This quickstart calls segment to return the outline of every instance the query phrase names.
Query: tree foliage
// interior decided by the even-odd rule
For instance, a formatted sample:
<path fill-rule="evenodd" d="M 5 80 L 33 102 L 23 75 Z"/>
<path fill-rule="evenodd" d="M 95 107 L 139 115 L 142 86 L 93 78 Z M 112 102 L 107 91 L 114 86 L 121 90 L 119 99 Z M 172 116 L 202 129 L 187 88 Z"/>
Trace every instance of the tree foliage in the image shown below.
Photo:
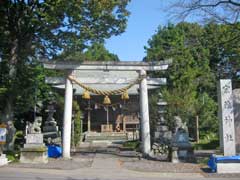
<path fill-rule="evenodd" d="M 72 0 L 67 0 L 49 1 L 51 0 L 35 1 L 1 1 L 0 12 L 1 18 L 0 22 L 1 26 L 0 30 L 2 39 L 1 44 L 6 44 L 5 49 L 2 47 L 1 51 L 2 57 L 7 56 L 4 52 L 12 49 L 15 42 L 17 46 L 16 52 L 29 56 L 33 55 L 37 57 L 48 56 L 52 56 L 56 55 L 58 50 L 66 50 L 71 49 L 76 51 L 83 50 L 86 45 L 90 42 L 101 41 L 114 35 L 117 35 L 123 32 L 126 26 L 127 17 L 130 13 L 126 10 L 126 6 L 129 0 Z"/>
<path fill-rule="evenodd" d="M 74 101 L 73 104 L 73 111 L 75 112 L 74 123 L 74 132 L 73 136 L 74 138 L 72 140 L 72 146 L 73 144 L 76 148 L 77 145 L 78 147 L 81 139 L 82 130 L 81 128 L 82 124 L 81 126 L 82 118 L 81 120 L 82 111 L 81 111 L 78 103 L 76 102 L 78 101 Z"/>
<path fill-rule="evenodd" d="M 168 103 L 167 110 L 167 114 L 170 125 L 173 125 L 173 116 L 177 115 L 181 116 L 183 120 L 187 122 L 190 127 L 194 127 L 194 119 L 196 115 L 200 115 L 200 127 L 208 126 L 216 130 L 217 129 L 216 116 L 216 107 L 215 96 L 215 75 L 210 66 L 211 58 L 211 52 L 206 44 L 211 44 L 211 42 L 207 42 L 209 34 L 207 34 L 206 28 L 197 24 L 183 23 L 175 25 L 169 25 L 165 27 L 160 27 L 157 32 L 148 42 L 148 47 L 145 47 L 147 54 L 144 60 L 149 61 L 153 59 L 160 61 L 167 58 L 172 58 L 173 62 L 168 70 L 165 74 L 168 78 L 168 84 L 167 88 L 163 88 L 162 91 L 163 96 Z M 155 76 L 161 76 L 161 74 L 155 74 Z"/>
<path fill-rule="evenodd" d="M 236 30 L 233 29 L 232 26 L 220 24 L 215 24 L 211 23 L 206 25 L 204 29 L 205 31 L 205 38 L 204 42 L 207 49 L 209 49 L 210 57 L 211 60 L 210 63 L 211 68 L 219 78 L 231 78 L 235 81 L 239 79 L 238 72 L 240 68 L 240 62 L 239 58 L 240 54 L 239 51 L 239 47 L 240 31 Z M 234 25 L 239 29 L 240 29 L 240 24 L 238 23 Z"/>
<path fill-rule="evenodd" d="M 101 61 L 119 61 L 119 60 L 118 56 L 114 54 L 109 52 L 104 46 L 103 44 L 96 43 L 94 44 L 84 53 L 86 60 Z"/>
<path fill-rule="evenodd" d="M 78 52 L 74 51 L 70 52 L 65 52 L 61 53 L 58 57 L 54 58 L 57 60 L 66 61 L 70 60 L 73 61 L 119 61 L 119 60 L 118 56 L 114 54 L 109 52 L 105 47 L 103 43 L 93 43 L 91 46 L 87 47 L 85 51 L 83 52 Z"/>
<path fill-rule="evenodd" d="M 40 59 L 47 58 L 47 59 L 56 57 L 62 52 L 83 52 L 86 47 L 95 42 L 99 42 L 103 43 L 105 39 L 114 35 L 118 35 L 125 31 L 128 14 L 126 7 L 130 0 L 58 0 L 54 1 L 50 0 L 39 0 L 17 1 L 8 0 L 4 1 L 0 1 L 0 67 L 0 79 L 1 83 L 0 87 L 5 93 L 2 98 L 5 103 L 4 109 L 2 110 L 4 119 L 11 119 L 13 115 L 13 104 L 20 108 L 28 109 L 32 104 L 33 96 L 36 94 L 34 88 L 37 82 L 42 82 L 36 86 L 40 89 L 43 81 L 38 81 L 43 79 L 44 72 L 36 62 Z M 19 102 L 24 100 L 24 102 Z"/>

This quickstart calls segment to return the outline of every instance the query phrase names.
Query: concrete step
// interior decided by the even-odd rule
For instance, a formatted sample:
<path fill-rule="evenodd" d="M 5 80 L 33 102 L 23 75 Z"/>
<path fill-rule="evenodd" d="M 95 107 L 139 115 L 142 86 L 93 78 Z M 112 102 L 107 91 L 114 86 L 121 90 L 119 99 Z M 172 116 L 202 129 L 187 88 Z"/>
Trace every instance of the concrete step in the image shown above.
<path fill-rule="evenodd" d="M 112 141 L 123 141 L 127 140 L 127 135 L 124 133 L 87 133 L 85 136 L 85 142 L 100 141 L 105 141 L 103 140 Z"/>

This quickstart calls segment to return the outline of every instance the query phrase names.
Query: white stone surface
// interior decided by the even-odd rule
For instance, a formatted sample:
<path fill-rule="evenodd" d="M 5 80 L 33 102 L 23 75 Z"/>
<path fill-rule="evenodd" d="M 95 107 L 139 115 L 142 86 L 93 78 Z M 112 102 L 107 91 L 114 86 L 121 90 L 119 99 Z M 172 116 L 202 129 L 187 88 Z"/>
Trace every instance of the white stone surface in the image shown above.
<path fill-rule="evenodd" d="M 171 59 L 165 61 L 151 62 L 140 62 L 136 61 L 132 62 L 128 61 L 129 62 L 123 61 L 116 62 L 108 61 L 102 62 L 100 61 L 96 62 L 92 61 L 80 62 L 71 62 L 61 61 L 63 62 L 57 61 L 47 61 L 43 63 L 44 67 L 44 68 L 49 69 L 69 70 L 77 70 L 75 69 L 82 70 L 98 70 L 109 71 L 113 70 L 120 71 L 127 71 L 125 70 L 133 71 L 142 70 L 142 69 L 147 71 L 166 70 L 172 61 Z"/>
<path fill-rule="evenodd" d="M 217 173 L 240 173 L 240 163 L 217 163 Z"/>
<path fill-rule="evenodd" d="M 147 85 L 147 81 L 144 77 L 140 83 L 140 103 L 141 127 L 141 135 L 142 147 L 142 151 L 145 155 L 149 155 L 151 151 L 150 133 L 150 128 L 149 115 L 148 92 Z M 146 71 L 142 70 L 140 72 L 140 76 L 146 76 Z"/>
<path fill-rule="evenodd" d="M 26 139 L 26 144 L 42 144 L 43 142 L 43 134 L 27 134 Z"/>
<path fill-rule="evenodd" d="M 80 75 L 81 76 L 75 76 L 75 78 L 82 83 L 87 84 L 128 84 L 136 79 L 135 75 L 129 75 L 128 70 L 127 72 L 123 71 L 114 71 L 110 71 L 109 75 L 105 76 L 100 74 L 99 72 L 100 71 L 88 71 L 89 74 L 97 74 L 98 76 L 85 77 Z M 147 78 L 147 84 L 150 85 L 166 85 L 167 81 L 166 78 Z M 65 78 L 61 77 L 47 77 L 46 76 L 45 81 L 47 84 L 64 84 L 65 82 Z M 122 76 L 116 77 L 112 76 L 113 74 L 113 72 L 116 74 L 117 73 L 121 74 L 119 75 L 123 74 L 118 72 L 124 72 L 125 74 L 121 77 Z M 133 72 L 135 71 L 131 71 L 129 72 Z M 103 73 L 101 70 L 100 72 Z M 126 76 L 128 77 L 123 77 Z M 99 73 L 96 73 L 97 72 Z"/>
<path fill-rule="evenodd" d="M 1 154 L 0 157 L 0 166 L 2 166 L 8 164 L 8 160 L 5 154 Z"/>
<path fill-rule="evenodd" d="M 72 107 L 73 91 L 73 87 L 71 81 L 68 79 L 66 79 L 65 97 L 64 110 L 63 127 L 63 157 L 66 158 L 70 158 L 70 154 L 71 140 L 71 129 L 72 111 Z"/>
<path fill-rule="evenodd" d="M 232 84 L 230 79 L 221 79 L 219 83 L 218 95 L 219 109 L 219 113 L 220 125 L 219 123 L 220 131 L 220 144 L 222 151 L 223 149 L 224 156 L 229 156 L 234 155 L 236 154 L 235 139 L 235 135 L 234 118 L 233 101 L 232 88 Z"/>
<path fill-rule="evenodd" d="M 21 151 L 20 162 L 21 163 L 36 164 L 48 163 L 48 161 L 47 150 L 42 152 L 34 151 L 36 152 L 32 151 Z"/>

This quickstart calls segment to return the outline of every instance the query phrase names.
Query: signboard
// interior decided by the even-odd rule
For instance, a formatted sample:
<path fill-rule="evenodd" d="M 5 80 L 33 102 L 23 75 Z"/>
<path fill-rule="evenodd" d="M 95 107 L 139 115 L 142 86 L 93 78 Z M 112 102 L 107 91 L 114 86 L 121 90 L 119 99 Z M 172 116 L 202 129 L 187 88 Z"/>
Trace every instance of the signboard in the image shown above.
<path fill-rule="evenodd" d="M 5 144 L 6 142 L 6 135 L 7 131 L 6 126 L 5 124 L 0 124 L 0 144 Z"/>
<path fill-rule="evenodd" d="M 219 100 L 219 108 L 220 128 L 220 144 L 225 156 L 231 156 L 236 154 L 235 141 L 235 136 L 234 117 L 233 104 L 232 87 L 232 83 L 230 79 L 221 79 L 219 85 L 219 92 L 218 96 Z"/>

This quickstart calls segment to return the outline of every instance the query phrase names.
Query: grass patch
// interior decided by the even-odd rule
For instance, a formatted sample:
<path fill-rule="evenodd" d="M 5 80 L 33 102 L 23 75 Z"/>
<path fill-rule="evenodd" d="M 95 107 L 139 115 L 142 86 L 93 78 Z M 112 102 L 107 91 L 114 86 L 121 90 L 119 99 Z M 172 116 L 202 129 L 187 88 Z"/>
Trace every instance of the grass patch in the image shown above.
<path fill-rule="evenodd" d="M 14 162 L 18 162 L 20 157 L 19 152 L 7 151 L 6 153 L 5 151 L 8 161 Z"/>
<path fill-rule="evenodd" d="M 209 158 L 210 157 L 199 157 L 201 158 L 197 158 L 197 163 L 203 165 L 207 165 Z"/>
<path fill-rule="evenodd" d="M 200 142 L 198 143 L 193 143 L 194 149 L 199 150 L 215 150 L 219 149 L 220 144 L 219 143 L 219 138 L 217 134 L 211 132 L 209 133 L 204 134 L 200 140 Z"/>
<path fill-rule="evenodd" d="M 123 143 L 123 148 L 128 148 L 134 150 L 135 150 L 139 149 L 140 143 L 140 141 L 136 140 L 132 141 L 127 141 Z"/>
<path fill-rule="evenodd" d="M 206 150 L 219 149 L 219 140 L 217 139 L 215 139 L 213 140 L 205 142 L 207 141 L 200 141 L 199 143 L 195 143 L 193 144 L 194 148 L 194 149 L 199 150 Z"/>

